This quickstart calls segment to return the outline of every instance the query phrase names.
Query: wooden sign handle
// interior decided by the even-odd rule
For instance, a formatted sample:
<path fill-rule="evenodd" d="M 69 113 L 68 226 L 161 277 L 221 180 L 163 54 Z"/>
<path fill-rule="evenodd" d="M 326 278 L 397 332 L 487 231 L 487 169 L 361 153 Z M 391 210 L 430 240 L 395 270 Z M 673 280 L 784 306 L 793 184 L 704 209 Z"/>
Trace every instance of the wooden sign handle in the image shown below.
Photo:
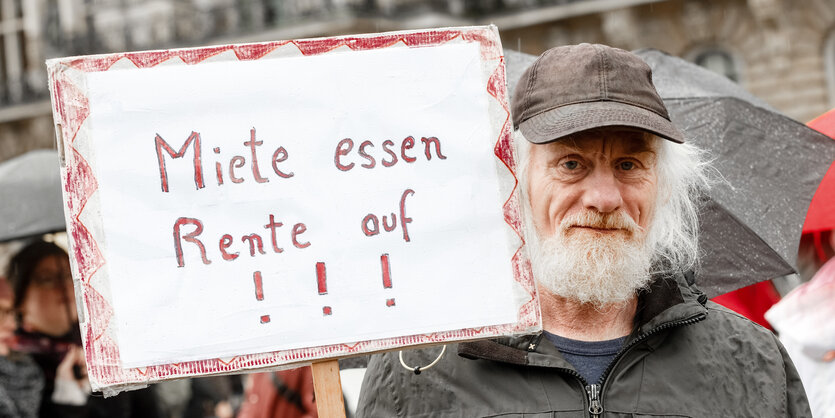
<path fill-rule="evenodd" d="M 346 418 L 339 371 L 338 360 L 328 360 L 325 361 L 313 363 L 311 367 L 312 369 L 314 388 L 318 414 L 320 418 Z"/>

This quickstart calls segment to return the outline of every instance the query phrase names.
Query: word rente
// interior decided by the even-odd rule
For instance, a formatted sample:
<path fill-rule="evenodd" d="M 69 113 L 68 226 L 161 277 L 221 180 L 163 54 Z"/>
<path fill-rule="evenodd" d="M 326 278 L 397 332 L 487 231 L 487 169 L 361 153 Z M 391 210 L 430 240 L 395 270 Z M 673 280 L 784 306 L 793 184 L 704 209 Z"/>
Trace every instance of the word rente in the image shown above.
<path fill-rule="evenodd" d="M 207 256 L 206 248 L 199 236 L 203 233 L 203 223 L 199 219 L 186 217 L 179 217 L 173 226 L 174 245 L 178 267 L 184 267 L 185 263 L 183 253 L 183 241 L 197 245 L 203 264 L 211 264 L 211 260 Z M 228 261 L 236 260 L 240 255 L 240 251 L 233 251 L 238 247 L 233 247 L 235 240 L 231 234 L 223 234 L 218 240 L 218 249 L 222 259 Z M 240 241 L 248 246 L 250 256 L 254 257 L 258 254 L 268 254 L 264 249 L 264 241 L 260 235 L 255 233 L 240 235 Z M 273 253 L 278 254 L 284 252 L 284 248 L 279 247 L 278 231 L 284 224 L 275 220 L 274 214 L 269 214 L 269 222 L 263 228 L 269 230 Z M 299 236 L 307 230 L 305 223 L 295 223 L 290 232 L 290 240 L 293 246 L 302 250 L 310 246 L 310 242 L 301 242 Z M 184 234 L 181 229 L 187 225 L 193 227 L 191 232 Z"/>

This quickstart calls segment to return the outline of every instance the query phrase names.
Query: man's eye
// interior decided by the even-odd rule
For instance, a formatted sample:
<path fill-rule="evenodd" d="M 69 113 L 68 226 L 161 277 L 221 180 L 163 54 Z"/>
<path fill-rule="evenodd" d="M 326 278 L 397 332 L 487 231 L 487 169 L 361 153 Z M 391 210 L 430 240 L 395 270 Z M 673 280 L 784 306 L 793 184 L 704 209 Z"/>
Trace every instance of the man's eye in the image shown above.
<path fill-rule="evenodd" d="M 578 168 L 579 166 L 579 162 L 575 160 L 570 160 L 563 163 L 563 167 L 564 167 L 569 170 L 574 170 Z"/>
<path fill-rule="evenodd" d="M 631 161 L 624 161 L 619 163 L 619 168 L 622 170 L 628 171 L 633 169 L 634 167 L 635 169 L 635 164 Z"/>

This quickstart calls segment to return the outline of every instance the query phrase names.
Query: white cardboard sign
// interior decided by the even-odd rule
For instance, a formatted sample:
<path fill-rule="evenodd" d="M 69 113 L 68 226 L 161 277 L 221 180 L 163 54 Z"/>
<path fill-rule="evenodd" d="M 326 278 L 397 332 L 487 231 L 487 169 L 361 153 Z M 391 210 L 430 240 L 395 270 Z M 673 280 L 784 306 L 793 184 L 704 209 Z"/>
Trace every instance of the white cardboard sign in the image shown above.
<path fill-rule="evenodd" d="M 63 141 L 65 200 L 78 293 L 83 295 L 85 343 L 97 387 L 285 364 L 422 343 L 480 338 L 534 329 L 539 325 L 532 282 L 518 251 L 521 245 L 501 52 L 495 27 L 481 27 L 62 59 L 49 61 L 54 108 Z"/>

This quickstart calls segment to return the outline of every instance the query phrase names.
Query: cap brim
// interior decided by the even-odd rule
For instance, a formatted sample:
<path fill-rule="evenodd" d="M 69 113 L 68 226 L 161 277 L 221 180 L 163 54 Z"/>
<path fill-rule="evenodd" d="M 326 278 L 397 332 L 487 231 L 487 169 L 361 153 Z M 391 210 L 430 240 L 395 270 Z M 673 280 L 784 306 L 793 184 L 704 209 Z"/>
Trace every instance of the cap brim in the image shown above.
<path fill-rule="evenodd" d="M 684 143 L 684 135 L 667 119 L 647 109 L 619 102 L 605 101 L 573 104 L 559 107 L 536 115 L 520 123 L 519 128 L 526 139 L 532 143 L 541 144 L 555 141 L 569 135 L 592 129 L 607 127 L 621 127 L 632 128 L 650 132 L 668 140 L 678 143 Z"/>

